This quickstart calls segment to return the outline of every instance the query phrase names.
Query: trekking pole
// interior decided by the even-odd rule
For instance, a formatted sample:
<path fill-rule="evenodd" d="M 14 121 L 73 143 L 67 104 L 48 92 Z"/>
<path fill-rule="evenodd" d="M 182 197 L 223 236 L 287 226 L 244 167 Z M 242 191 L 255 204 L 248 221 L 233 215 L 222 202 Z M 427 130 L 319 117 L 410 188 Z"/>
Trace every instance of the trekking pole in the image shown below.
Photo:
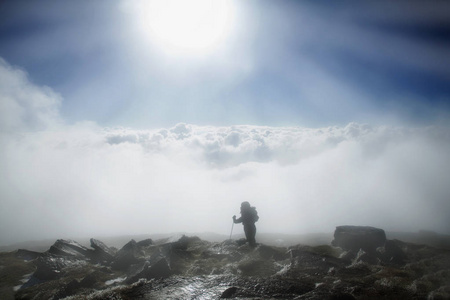
<path fill-rule="evenodd" d="M 233 230 L 234 225 L 234 221 L 233 221 L 230 235 L 230 241 L 231 239 L 231 238 Z"/>

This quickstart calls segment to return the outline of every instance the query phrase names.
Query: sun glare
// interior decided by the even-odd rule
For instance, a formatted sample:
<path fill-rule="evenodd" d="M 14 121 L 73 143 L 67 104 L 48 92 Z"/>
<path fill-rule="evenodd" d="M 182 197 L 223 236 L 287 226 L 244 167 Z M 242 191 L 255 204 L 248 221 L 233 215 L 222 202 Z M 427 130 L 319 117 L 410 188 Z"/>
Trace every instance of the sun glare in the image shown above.
<path fill-rule="evenodd" d="M 151 39 L 161 45 L 177 50 L 203 52 L 218 46 L 225 38 L 228 34 L 231 28 L 231 23 L 232 12 L 231 1 L 223 0 L 153 0 L 148 2 L 142 12 L 144 29 Z"/>

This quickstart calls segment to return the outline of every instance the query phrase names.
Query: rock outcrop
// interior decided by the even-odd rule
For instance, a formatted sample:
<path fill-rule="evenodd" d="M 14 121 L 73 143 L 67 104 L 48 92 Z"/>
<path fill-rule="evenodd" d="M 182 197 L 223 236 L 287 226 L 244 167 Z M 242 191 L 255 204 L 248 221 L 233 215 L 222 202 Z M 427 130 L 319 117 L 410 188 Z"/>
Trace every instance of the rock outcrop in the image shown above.
<path fill-rule="evenodd" d="M 100 241 L 91 238 L 91 250 L 73 241 L 59 240 L 46 252 L 36 255 L 22 250 L 13 254 L 15 268 L 21 264 L 35 266 L 36 270 L 29 280 L 15 294 L 15 299 L 58 299 L 62 298 L 99 300 L 106 299 L 214 299 L 223 298 L 246 299 L 386 299 L 448 299 L 450 295 L 449 285 L 450 271 L 450 252 L 422 245 L 409 244 L 396 240 L 383 240 L 384 232 L 369 227 L 355 228 L 342 227 L 335 236 L 334 247 L 329 245 L 313 246 L 299 245 L 287 248 L 262 245 L 252 248 L 237 241 L 227 240 L 221 243 L 206 242 L 196 237 L 183 237 L 174 241 L 130 241 L 117 252 Z M 32 260 L 18 260 L 23 256 Z"/>
<path fill-rule="evenodd" d="M 127 283 L 133 283 L 141 279 L 142 279 L 165 278 L 171 276 L 172 272 L 166 259 L 162 258 L 152 264 L 148 263 L 149 262 L 145 263 L 141 270 L 136 274 L 129 277 L 127 281 Z"/>
<path fill-rule="evenodd" d="M 72 240 L 66 240 L 60 239 L 55 242 L 55 243 L 48 251 L 49 253 L 60 256 L 74 257 L 85 258 L 89 257 L 90 252 L 87 248 Z"/>
<path fill-rule="evenodd" d="M 116 270 L 126 271 L 129 267 L 140 262 L 140 257 L 143 256 L 139 246 L 135 240 L 132 240 L 126 244 L 118 251 L 112 264 L 112 268 Z"/>
<path fill-rule="evenodd" d="M 348 262 L 355 263 L 363 262 L 373 265 L 382 264 L 389 265 L 403 265 L 407 262 L 407 257 L 405 253 L 401 248 L 402 242 L 394 240 L 387 240 L 384 230 L 377 228 L 365 226 L 338 226 L 335 231 L 332 243 L 333 246 L 339 247 L 345 251 L 340 256 L 340 258 Z"/>
<path fill-rule="evenodd" d="M 37 258 L 41 255 L 41 253 L 34 251 L 32 251 L 24 249 L 18 249 L 16 253 L 16 257 L 23 259 L 27 261 L 36 259 Z"/>
<path fill-rule="evenodd" d="M 344 249 L 344 250 L 357 252 L 361 249 L 367 252 L 371 253 L 375 252 L 378 247 L 384 247 L 386 240 L 386 235 L 384 230 L 377 228 L 366 226 L 337 226 L 334 235 L 334 240 L 332 241 L 332 245 Z"/>
<path fill-rule="evenodd" d="M 92 254 L 92 259 L 98 262 L 102 262 L 104 261 L 109 262 L 113 260 L 115 256 L 116 252 L 111 248 L 107 246 L 102 242 L 98 240 L 91 238 L 90 240 L 90 244 L 91 246 L 94 250 Z"/>
<path fill-rule="evenodd" d="M 67 266 L 67 260 L 63 258 L 53 254 L 49 253 L 45 253 L 36 259 L 36 270 L 33 275 L 37 279 L 40 281 L 44 281 L 51 280 L 62 277 L 64 274 L 63 268 Z"/>

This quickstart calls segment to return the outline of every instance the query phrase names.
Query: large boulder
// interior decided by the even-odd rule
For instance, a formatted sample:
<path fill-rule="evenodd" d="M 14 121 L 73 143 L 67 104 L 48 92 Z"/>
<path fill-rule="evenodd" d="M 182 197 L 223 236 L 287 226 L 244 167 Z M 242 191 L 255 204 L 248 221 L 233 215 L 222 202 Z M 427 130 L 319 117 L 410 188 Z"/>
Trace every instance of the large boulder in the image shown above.
<path fill-rule="evenodd" d="M 344 249 L 344 250 L 358 252 L 361 248 L 366 252 L 375 252 L 377 248 L 385 245 L 386 239 L 386 235 L 384 230 L 378 228 L 367 226 L 337 226 L 334 235 L 334 240 L 332 241 L 332 245 Z"/>

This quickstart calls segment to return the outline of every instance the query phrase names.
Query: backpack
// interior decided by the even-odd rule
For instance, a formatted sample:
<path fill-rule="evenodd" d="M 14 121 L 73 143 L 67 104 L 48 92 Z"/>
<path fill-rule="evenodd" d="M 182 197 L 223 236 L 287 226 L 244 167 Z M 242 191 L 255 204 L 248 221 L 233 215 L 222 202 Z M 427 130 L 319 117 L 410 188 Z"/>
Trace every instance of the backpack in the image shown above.
<path fill-rule="evenodd" d="M 254 223 L 258 221 L 259 219 L 259 217 L 255 207 L 251 207 L 251 213 L 253 220 Z"/>

